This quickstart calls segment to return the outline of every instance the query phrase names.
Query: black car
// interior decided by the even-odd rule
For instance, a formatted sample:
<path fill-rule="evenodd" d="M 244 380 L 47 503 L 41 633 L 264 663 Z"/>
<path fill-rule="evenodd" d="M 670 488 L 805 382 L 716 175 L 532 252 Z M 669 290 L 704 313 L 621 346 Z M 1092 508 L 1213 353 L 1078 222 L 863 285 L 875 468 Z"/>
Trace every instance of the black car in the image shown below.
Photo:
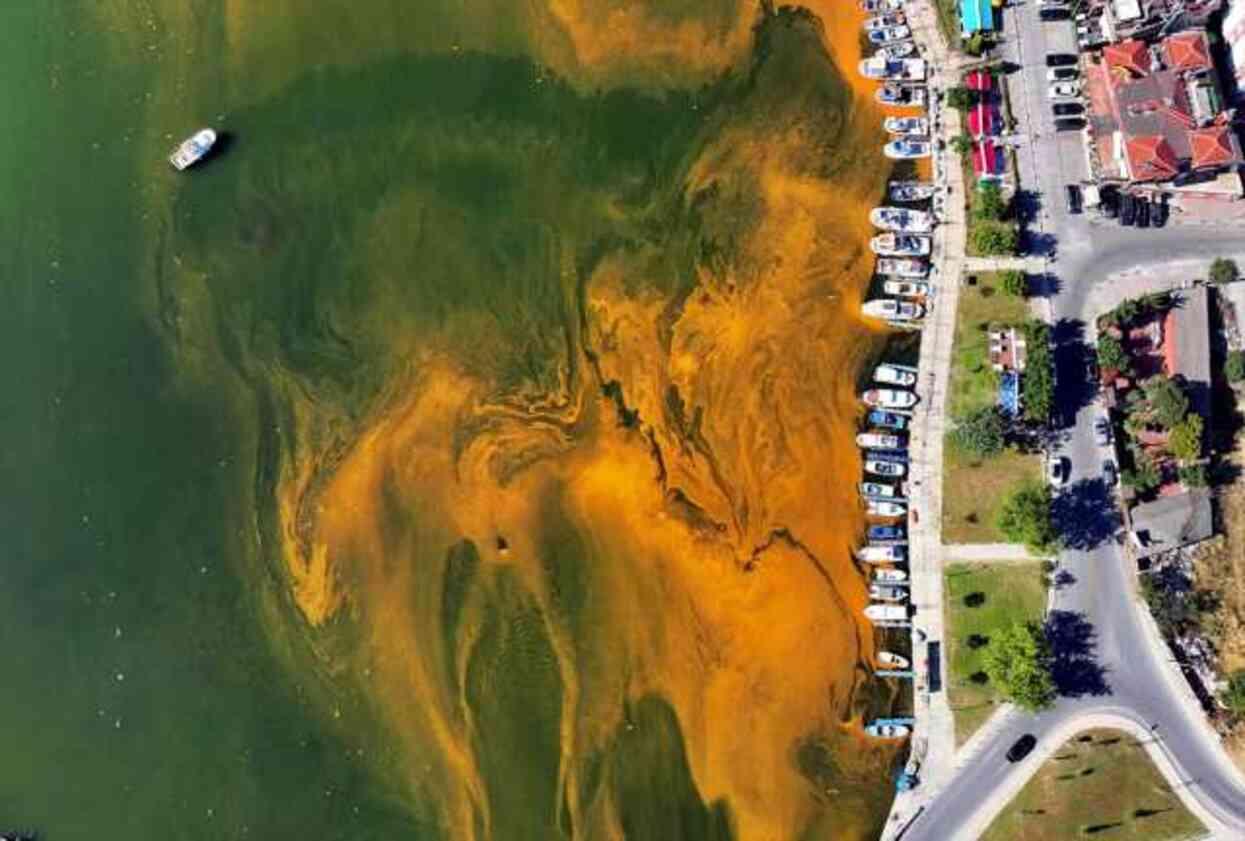
<path fill-rule="evenodd" d="M 1121 225 L 1126 226 L 1132 225 L 1136 216 L 1136 203 L 1131 195 L 1124 193 L 1121 198 L 1119 221 Z"/>
<path fill-rule="evenodd" d="M 1143 197 L 1137 197 L 1137 210 L 1136 225 L 1141 228 L 1149 227 L 1151 204 L 1147 198 Z"/>
<path fill-rule="evenodd" d="M 1056 117 L 1073 116 L 1083 114 L 1084 109 L 1082 105 L 1078 103 L 1068 102 L 1061 102 L 1053 104 L 1052 109 Z"/>
<path fill-rule="evenodd" d="M 1020 761 L 1028 755 L 1036 745 L 1037 741 L 1036 737 L 1031 734 L 1025 734 L 1013 744 L 1006 753 L 1006 757 L 1009 762 L 1015 763 Z"/>
<path fill-rule="evenodd" d="M 1075 184 L 1067 184 L 1065 188 L 1066 192 L 1066 201 L 1067 209 L 1070 214 L 1079 214 L 1082 210 L 1082 194 L 1079 186 Z"/>
<path fill-rule="evenodd" d="M 1058 131 L 1072 131 L 1084 129 L 1086 125 L 1085 120 L 1080 117 L 1061 117 L 1054 120 L 1055 128 Z"/>
<path fill-rule="evenodd" d="M 1053 67 L 1073 65 L 1077 64 L 1078 60 L 1076 54 L 1066 53 L 1048 53 L 1045 58 L 1046 66 Z"/>
<path fill-rule="evenodd" d="M 1160 228 L 1165 225 L 1169 216 L 1170 209 L 1165 195 L 1153 204 L 1151 224 L 1156 228 Z"/>
<path fill-rule="evenodd" d="M 1118 191 L 1115 187 L 1107 185 L 1101 188 L 1100 193 L 1100 208 L 1103 215 L 1107 218 L 1114 218 L 1118 215 L 1119 209 L 1120 196 Z"/>
<path fill-rule="evenodd" d="M 1048 21 L 1065 20 L 1070 17 L 1070 11 L 1067 7 L 1046 6 L 1039 9 L 1038 13 L 1040 21 Z"/>

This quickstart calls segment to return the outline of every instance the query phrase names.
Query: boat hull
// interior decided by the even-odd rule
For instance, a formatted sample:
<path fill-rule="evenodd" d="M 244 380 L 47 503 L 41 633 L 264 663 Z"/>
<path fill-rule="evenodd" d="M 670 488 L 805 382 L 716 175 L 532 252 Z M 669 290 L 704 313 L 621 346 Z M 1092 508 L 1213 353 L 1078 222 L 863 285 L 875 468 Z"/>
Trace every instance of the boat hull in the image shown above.
<path fill-rule="evenodd" d="M 172 151 L 169 157 L 170 164 L 179 171 L 187 169 L 204 159 L 215 145 L 218 139 L 215 131 L 209 128 L 205 128 L 188 138 Z"/>

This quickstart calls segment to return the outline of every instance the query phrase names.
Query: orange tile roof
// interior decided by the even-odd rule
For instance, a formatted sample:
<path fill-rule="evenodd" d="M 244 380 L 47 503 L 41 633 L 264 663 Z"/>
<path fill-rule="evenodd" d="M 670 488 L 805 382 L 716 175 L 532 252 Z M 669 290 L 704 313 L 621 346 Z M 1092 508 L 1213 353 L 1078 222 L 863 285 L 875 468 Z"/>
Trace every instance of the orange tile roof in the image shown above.
<path fill-rule="evenodd" d="M 1164 40 L 1162 44 L 1167 64 L 1171 69 L 1182 71 L 1208 69 L 1212 67 L 1208 43 L 1205 33 L 1200 31 L 1189 31 L 1173 35 Z"/>
<path fill-rule="evenodd" d="M 1176 156 L 1167 140 L 1160 135 L 1148 135 L 1128 138 L 1125 147 L 1132 179 L 1136 181 L 1145 181 L 1160 180 L 1173 177 L 1178 172 L 1179 164 Z"/>
<path fill-rule="evenodd" d="M 1130 39 L 1107 45 L 1103 50 L 1103 56 L 1111 70 L 1124 70 L 1129 71 L 1139 76 L 1146 76 L 1151 70 L 1151 61 L 1149 51 L 1145 44 L 1135 39 Z"/>
<path fill-rule="evenodd" d="M 1237 158 L 1228 127 L 1218 126 L 1189 132 L 1193 166 L 1197 168 L 1222 165 L 1233 162 Z"/>

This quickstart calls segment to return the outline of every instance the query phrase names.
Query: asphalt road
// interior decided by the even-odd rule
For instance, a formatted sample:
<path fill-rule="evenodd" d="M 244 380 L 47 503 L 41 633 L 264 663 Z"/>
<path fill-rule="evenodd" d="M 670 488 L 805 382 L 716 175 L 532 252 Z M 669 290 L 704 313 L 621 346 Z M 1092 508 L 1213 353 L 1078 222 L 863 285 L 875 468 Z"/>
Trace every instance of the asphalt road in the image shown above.
<path fill-rule="evenodd" d="M 1016 765 L 1005 760 L 1006 750 L 1026 732 L 1035 735 L 1043 749 L 1053 749 L 1056 730 L 1062 739 L 1076 722 L 1102 712 L 1130 719 L 1152 734 L 1156 746 L 1180 772 L 1179 785 L 1236 838 L 1245 838 L 1245 781 L 1216 742 L 1204 717 L 1174 678 L 1167 649 L 1153 644 L 1133 597 L 1135 571 L 1116 540 L 1120 522 L 1111 490 L 1102 479 L 1102 463 L 1110 453 L 1095 442 L 1094 421 L 1101 412 L 1086 363 L 1092 356 L 1094 308 L 1113 291 L 1103 286 L 1115 272 L 1153 267 L 1179 260 L 1208 260 L 1218 255 L 1245 257 L 1245 236 L 1233 229 L 1174 227 L 1143 230 L 1093 223 L 1085 215 L 1070 216 L 1063 205 L 1063 184 L 1083 180 L 1087 169 L 1077 133 L 1056 135 L 1050 130 L 1044 59 L 1046 50 L 1070 51 L 1073 41 L 1069 24 L 1038 24 L 1034 4 L 1008 8 L 1009 58 L 1021 65 L 1020 86 L 1013 86 L 1013 109 L 1022 130 L 1037 133 L 1020 152 L 1022 175 L 1042 188 L 1034 200 L 1034 246 L 1050 258 L 1046 293 L 1056 341 L 1058 401 L 1066 423 L 1055 452 L 1071 460 L 1072 476 L 1056 496 L 1055 518 L 1072 546 L 1058 558 L 1066 582 L 1056 590 L 1049 620 L 1056 622 L 1056 680 L 1062 694 L 1055 707 L 1037 716 L 1013 711 L 993 730 L 984 745 L 902 836 L 907 841 L 943 841 L 977 836 L 988 818 L 1040 764 L 1042 749 Z"/>

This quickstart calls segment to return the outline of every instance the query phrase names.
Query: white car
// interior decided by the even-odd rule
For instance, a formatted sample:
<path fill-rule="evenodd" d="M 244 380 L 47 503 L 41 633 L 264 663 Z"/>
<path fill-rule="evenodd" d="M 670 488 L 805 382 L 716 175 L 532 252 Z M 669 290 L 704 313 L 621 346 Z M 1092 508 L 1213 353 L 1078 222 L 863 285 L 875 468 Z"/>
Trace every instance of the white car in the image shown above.
<path fill-rule="evenodd" d="M 1079 84 L 1075 82 L 1060 82 L 1050 86 L 1050 92 L 1052 97 L 1057 98 L 1078 98 L 1080 93 L 1079 88 Z"/>
<path fill-rule="evenodd" d="M 1076 80 L 1079 76 L 1079 70 L 1075 67 L 1066 67 L 1055 67 L 1048 70 L 1047 77 L 1049 81 L 1055 83 Z"/>

